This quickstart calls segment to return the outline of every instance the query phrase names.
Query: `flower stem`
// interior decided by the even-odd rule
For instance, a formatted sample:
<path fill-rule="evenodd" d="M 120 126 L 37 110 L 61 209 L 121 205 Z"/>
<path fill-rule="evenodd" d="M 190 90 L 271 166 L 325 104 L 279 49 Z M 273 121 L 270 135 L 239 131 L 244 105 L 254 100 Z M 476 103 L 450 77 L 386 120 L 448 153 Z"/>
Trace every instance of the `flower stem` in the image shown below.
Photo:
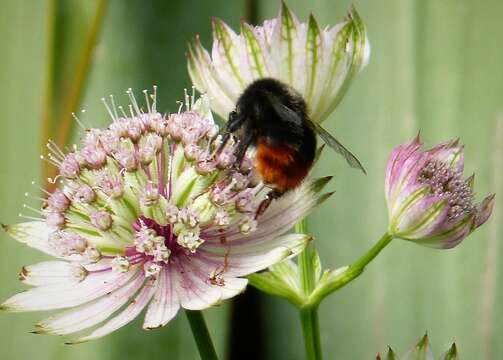
<path fill-rule="evenodd" d="M 312 306 L 300 309 L 300 315 L 302 326 L 306 355 L 306 360 L 322 360 L 322 355 L 319 326 L 318 311 L 318 306 Z"/>
<path fill-rule="evenodd" d="M 318 309 L 317 304 L 313 306 L 307 306 L 300 309 L 300 316 L 304 340 L 306 355 L 306 359 L 311 360 L 322 360 L 322 354 L 319 328 Z M 314 289 L 316 280 L 312 262 L 311 259 L 311 245 L 308 245 L 298 257 L 298 264 L 300 280 L 303 292 L 306 298 L 308 298 Z M 307 233 L 307 222 L 305 218 L 295 225 L 295 231 L 299 233 Z"/>
<path fill-rule="evenodd" d="M 218 358 L 215 350 L 207 327 L 202 313 L 201 311 L 196 311 L 186 310 L 185 312 L 187 317 L 195 340 L 197 345 L 200 356 L 202 360 L 218 360 Z"/>
<path fill-rule="evenodd" d="M 313 270 L 310 258 L 311 258 L 311 250 L 309 244 L 300 254 L 298 258 L 299 273 L 300 277 L 300 282 L 304 293 L 307 297 L 313 291 L 315 282 L 314 275 L 314 270 Z M 307 221 L 305 218 L 295 225 L 295 232 L 302 233 L 306 234 L 308 230 Z"/>
<path fill-rule="evenodd" d="M 351 265 L 341 274 L 337 276 L 337 280 L 333 281 L 329 286 L 322 287 L 317 291 L 315 290 L 311 295 L 309 303 L 316 304 L 320 303 L 324 297 L 346 285 L 362 274 L 367 264 L 371 262 L 392 240 L 393 236 L 386 232 L 377 243 L 355 262 Z"/>

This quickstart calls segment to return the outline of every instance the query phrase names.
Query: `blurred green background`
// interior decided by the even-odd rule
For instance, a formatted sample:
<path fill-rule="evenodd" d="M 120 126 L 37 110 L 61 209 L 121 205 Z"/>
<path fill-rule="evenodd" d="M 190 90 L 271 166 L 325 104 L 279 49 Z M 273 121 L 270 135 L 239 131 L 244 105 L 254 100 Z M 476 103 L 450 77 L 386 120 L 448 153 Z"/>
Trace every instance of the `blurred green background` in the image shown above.
<path fill-rule="evenodd" d="M 336 195 L 314 212 L 309 221 L 324 263 L 328 267 L 342 266 L 355 259 L 385 232 L 387 221 L 382 188 L 386 157 L 393 147 L 420 132 L 428 145 L 459 136 L 466 147 L 466 171 L 476 173 L 476 188 L 479 198 L 491 191 L 503 194 L 503 20 L 503 2 L 496 0 L 361 0 L 354 2 L 366 23 L 373 51 L 369 66 L 359 75 L 341 105 L 327 122 L 327 127 L 348 145 L 366 165 L 368 176 L 350 170 L 327 150 L 315 171 L 319 174 L 334 174 Z M 218 16 L 236 28 L 242 18 L 258 21 L 277 15 L 279 1 L 170 0 L 110 0 L 88 69 L 83 61 L 98 1 L 61 0 L 57 1 L 0 0 L 0 150 L 0 222 L 15 222 L 25 200 L 25 190 L 37 194 L 30 181 L 40 182 L 40 134 L 54 135 L 56 130 L 68 123 L 68 101 L 88 110 L 82 120 L 95 127 L 109 122 L 99 98 L 113 92 L 121 103 L 126 103 L 125 90 L 130 87 L 139 90 L 158 84 L 161 110 L 175 111 L 184 87 L 190 87 L 184 56 L 187 42 L 198 32 L 206 46 L 210 45 L 210 16 Z M 323 349 L 326 359 L 372 359 L 389 344 L 402 353 L 427 330 L 437 354 L 456 341 L 464 359 L 503 359 L 503 268 L 500 263 L 503 212 L 498 203 L 491 221 L 453 251 L 435 251 L 399 241 L 393 242 L 361 278 L 324 302 L 320 310 Z M 183 313 L 162 330 L 143 332 L 139 320 L 103 339 L 83 345 L 65 346 L 62 338 L 29 334 L 33 324 L 47 314 L 0 314 L 0 359 L 15 359 L 198 359 L 196 349 Z M 263 325 L 243 346 L 261 345 L 262 359 L 303 359 L 304 352 L 298 315 L 285 301 L 260 295 L 259 302 Z M 0 299 L 4 299 L 22 288 L 15 275 L 22 265 L 42 260 L 43 256 L 7 238 L 2 232 L 0 236 Z M 350 0 L 289 1 L 288 6 L 303 20 L 312 11 L 322 26 L 341 21 L 350 5 Z M 229 322 L 229 304 L 205 312 L 220 355 L 229 355 Z M 84 79 L 87 75 L 80 103 L 75 87 Z M 254 324 L 238 324 L 243 333 Z M 48 83 L 53 92 L 46 93 Z"/>

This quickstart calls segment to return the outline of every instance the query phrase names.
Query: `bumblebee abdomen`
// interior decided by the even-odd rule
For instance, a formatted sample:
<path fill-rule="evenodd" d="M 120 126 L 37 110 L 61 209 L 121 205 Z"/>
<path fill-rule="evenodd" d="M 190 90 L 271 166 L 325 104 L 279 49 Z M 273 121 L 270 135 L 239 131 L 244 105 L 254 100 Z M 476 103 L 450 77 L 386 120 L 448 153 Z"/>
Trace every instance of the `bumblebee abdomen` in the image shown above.
<path fill-rule="evenodd" d="M 305 158 L 293 147 L 283 144 L 270 144 L 264 139 L 259 139 L 256 154 L 256 168 L 262 178 L 263 182 L 274 187 L 278 192 L 283 193 L 298 186 L 305 179 L 313 162 Z"/>

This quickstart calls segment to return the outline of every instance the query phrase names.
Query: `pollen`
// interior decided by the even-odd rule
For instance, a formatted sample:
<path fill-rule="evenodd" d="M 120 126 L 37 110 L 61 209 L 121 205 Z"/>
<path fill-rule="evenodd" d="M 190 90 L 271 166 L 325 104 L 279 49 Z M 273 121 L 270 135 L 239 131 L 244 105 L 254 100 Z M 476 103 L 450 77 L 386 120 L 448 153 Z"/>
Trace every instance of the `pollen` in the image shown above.
<path fill-rule="evenodd" d="M 419 174 L 418 179 L 419 183 L 424 183 L 430 186 L 431 191 L 434 195 L 439 196 L 448 200 L 449 208 L 448 218 L 453 219 L 475 211 L 475 207 L 473 204 L 473 191 L 468 180 L 464 180 L 461 172 L 451 167 L 446 163 L 436 160 L 429 160 L 422 169 Z"/>

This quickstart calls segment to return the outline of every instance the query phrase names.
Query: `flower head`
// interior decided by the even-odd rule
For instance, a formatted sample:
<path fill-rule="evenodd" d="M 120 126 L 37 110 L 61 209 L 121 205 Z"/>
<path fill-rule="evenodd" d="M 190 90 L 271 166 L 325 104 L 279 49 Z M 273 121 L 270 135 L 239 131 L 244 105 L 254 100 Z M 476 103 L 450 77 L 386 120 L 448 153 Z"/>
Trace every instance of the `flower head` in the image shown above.
<path fill-rule="evenodd" d="M 464 180 L 463 175 L 464 160 L 463 155 L 463 147 L 459 145 L 457 140 L 440 144 L 427 151 L 420 151 L 422 144 L 418 136 L 411 143 L 398 146 L 391 154 L 387 166 L 385 184 L 385 191 L 390 221 L 390 234 L 400 238 L 413 241 L 426 246 L 441 248 L 452 248 L 458 244 L 475 229 L 487 221 L 491 214 L 494 200 L 494 194 L 487 197 L 479 204 L 474 204 L 474 175 Z"/>
<path fill-rule="evenodd" d="M 198 37 L 189 48 L 188 59 L 188 69 L 192 80 L 198 90 L 209 94 L 213 110 L 226 119 L 229 112 L 233 110 L 238 98 L 247 86 L 257 79 L 269 77 L 277 79 L 291 86 L 301 94 L 307 103 L 309 115 L 313 121 L 320 122 L 324 120 L 341 100 L 353 76 L 366 65 L 371 51 L 363 22 L 354 7 L 349 13 L 345 21 L 335 26 L 321 29 L 312 15 L 307 23 L 301 23 L 283 2 L 278 18 L 265 21 L 262 26 L 255 27 L 243 22 L 239 36 L 220 19 L 213 19 L 213 46 L 210 53 L 202 47 Z"/>
<path fill-rule="evenodd" d="M 242 292 L 248 282 L 243 277 L 300 252 L 311 238 L 303 234 L 286 233 L 292 225 L 328 196 L 320 193 L 328 178 L 309 181 L 276 201 L 256 220 L 255 213 L 267 190 L 257 182 L 253 167 L 237 171 L 229 168 L 229 162 L 213 156 L 220 139 L 205 96 L 194 103 L 194 96 L 186 102 L 186 111 L 164 116 L 157 112 L 155 100 L 151 104 L 146 93 L 148 111 L 141 110 L 130 90 L 131 116 L 118 116 L 116 109 L 108 107 L 113 123 L 106 129 L 89 129 L 83 141 L 83 146 L 68 154 L 56 149 L 48 158 L 59 167 L 60 188 L 49 196 L 42 209 L 44 219 L 3 226 L 12 237 L 58 259 L 24 267 L 19 277 L 23 282 L 34 287 L 10 298 L 0 306 L 4 311 L 28 311 L 68 309 L 39 323 L 36 331 L 40 333 L 69 334 L 97 326 L 92 333 L 75 341 L 85 341 L 103 336 L 130 322 L 146 308 L 143 328 L 151 329 L 165 325 L 182 308 L 196 310 L 205 308 Z M 231 153 L 234 145 L 230 144 L 224 153 Z"/>

